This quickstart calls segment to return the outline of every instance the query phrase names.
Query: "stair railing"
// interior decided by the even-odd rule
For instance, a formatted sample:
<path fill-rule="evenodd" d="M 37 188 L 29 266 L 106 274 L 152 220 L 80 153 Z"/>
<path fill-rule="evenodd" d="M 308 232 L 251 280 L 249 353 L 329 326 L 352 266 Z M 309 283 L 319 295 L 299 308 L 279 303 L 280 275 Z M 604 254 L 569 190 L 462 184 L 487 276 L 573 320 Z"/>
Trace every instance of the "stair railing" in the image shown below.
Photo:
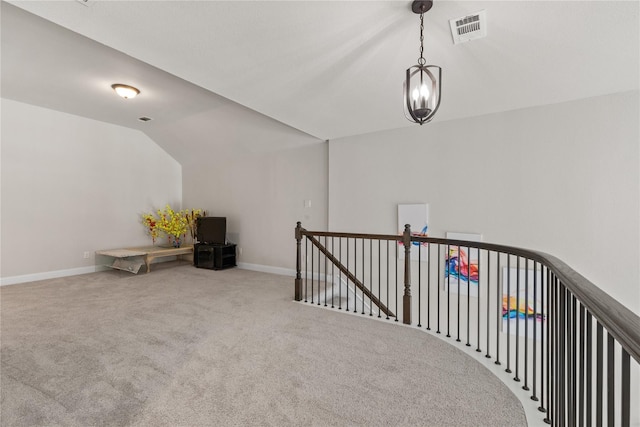
<path fill-rule="evenodd" d="M 627 426 L 640 421 L 639 405 L 630 405 L 640 399 L 640 317 L 618 302 L 556 257 L 540 252 L 489 243 L 413 236 L 408 224 L 402 235 L 391 235 L 306 231 L 298 221 L 295 231 L 297 253 L 296 257 L 295 300 L 377 317 L 420 327 L 475 347 L 476 352 L 486 352 L 485 357 L 491 358 L 528 391 L 546 423 L 556 426 L 591 425 Z"/>

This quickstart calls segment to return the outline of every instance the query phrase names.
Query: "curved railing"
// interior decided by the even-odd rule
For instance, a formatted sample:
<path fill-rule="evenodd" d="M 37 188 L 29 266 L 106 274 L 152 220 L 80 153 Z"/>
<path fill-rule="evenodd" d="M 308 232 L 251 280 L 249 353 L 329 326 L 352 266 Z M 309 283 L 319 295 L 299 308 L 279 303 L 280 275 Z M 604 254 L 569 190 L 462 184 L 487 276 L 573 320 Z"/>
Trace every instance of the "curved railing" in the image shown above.
<path fill-rule="evenodd" d="M 297 244 L 295 300 L 397 321 L 427 329 L 472 346 L 499 365 L 529 392 L 545 422 L 554 425 L 628 425 L 639 418 L 637 404 L 632 409 L 631 402 L 638 402 L 638 369 L 640 365 L 640 317 L 611 297 L 559 259 L 541 252 L 487 243 L 414 236 L 407 224 L 403 235 L 389 235 L 308 231 L 298 223 L 295 232 Z"/>

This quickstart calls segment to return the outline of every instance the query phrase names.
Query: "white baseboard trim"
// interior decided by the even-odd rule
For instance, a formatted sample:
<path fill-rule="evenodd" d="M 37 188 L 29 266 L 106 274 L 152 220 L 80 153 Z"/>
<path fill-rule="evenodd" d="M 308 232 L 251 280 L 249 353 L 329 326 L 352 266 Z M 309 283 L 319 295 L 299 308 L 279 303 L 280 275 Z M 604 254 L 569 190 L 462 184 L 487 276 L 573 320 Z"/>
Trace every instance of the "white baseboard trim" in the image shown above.
<path fill-rule="evenodd" d="M 241 262 L 237 263 L 237 267 L 242 269 L 275 274 L 293 277 L 297 276 L 295 270 L 286 268 L 269 266 L 256 264 L 244 263 Z"/>
<path fill-rule="evenodd" d="M 78 275 L 111 270 L 108 265 L 96 265 L 84 267 L 37 273 L 17 276 L 13 276 L 4 278 L 0 278 L 0 286 L 17 284 L 55 278 Z M 171 256 L 156 259 L 152 261 L 152 264 L 175 261 L 178 257 Z M 146 271 L 144 265 L 143 266 L 140 271 L 142 272 Z"/>
<path fill-rule="evenodd" d="M 30 282 L 75 275 L 86 274 L 96 272 L 96 266 L 88 266 L 85 267 L 45 272 L 15 276 L 0 278 L 0 286 L 11 285 Z"/>

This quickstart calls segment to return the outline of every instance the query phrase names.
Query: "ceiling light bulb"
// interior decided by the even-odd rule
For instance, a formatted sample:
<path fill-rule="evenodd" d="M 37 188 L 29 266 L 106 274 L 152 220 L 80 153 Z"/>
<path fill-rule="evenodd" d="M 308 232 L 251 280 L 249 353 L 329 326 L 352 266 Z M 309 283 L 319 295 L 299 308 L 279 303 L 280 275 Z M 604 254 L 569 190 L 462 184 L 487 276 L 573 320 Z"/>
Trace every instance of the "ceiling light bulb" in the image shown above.
<path fill-rule="evenodd" d="M 413 101 L 417 101 L 419 97 L 420 93 L 419 94 L 418 88 L 414 88 L 414 90 L 412 92 L 412 97 Z"/>
<path fill-rule="evenodd" d="M 133 98 L 139 94 L 141 92 L 136 88 L 128 85 L 120 84 L 113 84 L 111 87 L 114 89 L 117 94 L 123 98 L 128 99 Z"/>
<path fill-rule="evenodd" d="M 427 85 L 423 83 L 420 87 L 420 95 L 424 100 L 428 99 L 430 94 Z"/>

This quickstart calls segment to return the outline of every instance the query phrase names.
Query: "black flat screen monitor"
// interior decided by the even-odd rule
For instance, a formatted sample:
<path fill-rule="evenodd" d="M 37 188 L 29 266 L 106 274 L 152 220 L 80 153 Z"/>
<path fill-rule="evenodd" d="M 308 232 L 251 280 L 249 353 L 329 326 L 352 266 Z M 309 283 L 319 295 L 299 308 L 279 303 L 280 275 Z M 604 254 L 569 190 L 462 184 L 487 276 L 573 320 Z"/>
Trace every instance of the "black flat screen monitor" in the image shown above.
<path fill-rule="evenodd" d="M 226 244 L 226 217 L 201 217 L 197 219 L 197 238 L 199 243 L 221 245 Z"/>

